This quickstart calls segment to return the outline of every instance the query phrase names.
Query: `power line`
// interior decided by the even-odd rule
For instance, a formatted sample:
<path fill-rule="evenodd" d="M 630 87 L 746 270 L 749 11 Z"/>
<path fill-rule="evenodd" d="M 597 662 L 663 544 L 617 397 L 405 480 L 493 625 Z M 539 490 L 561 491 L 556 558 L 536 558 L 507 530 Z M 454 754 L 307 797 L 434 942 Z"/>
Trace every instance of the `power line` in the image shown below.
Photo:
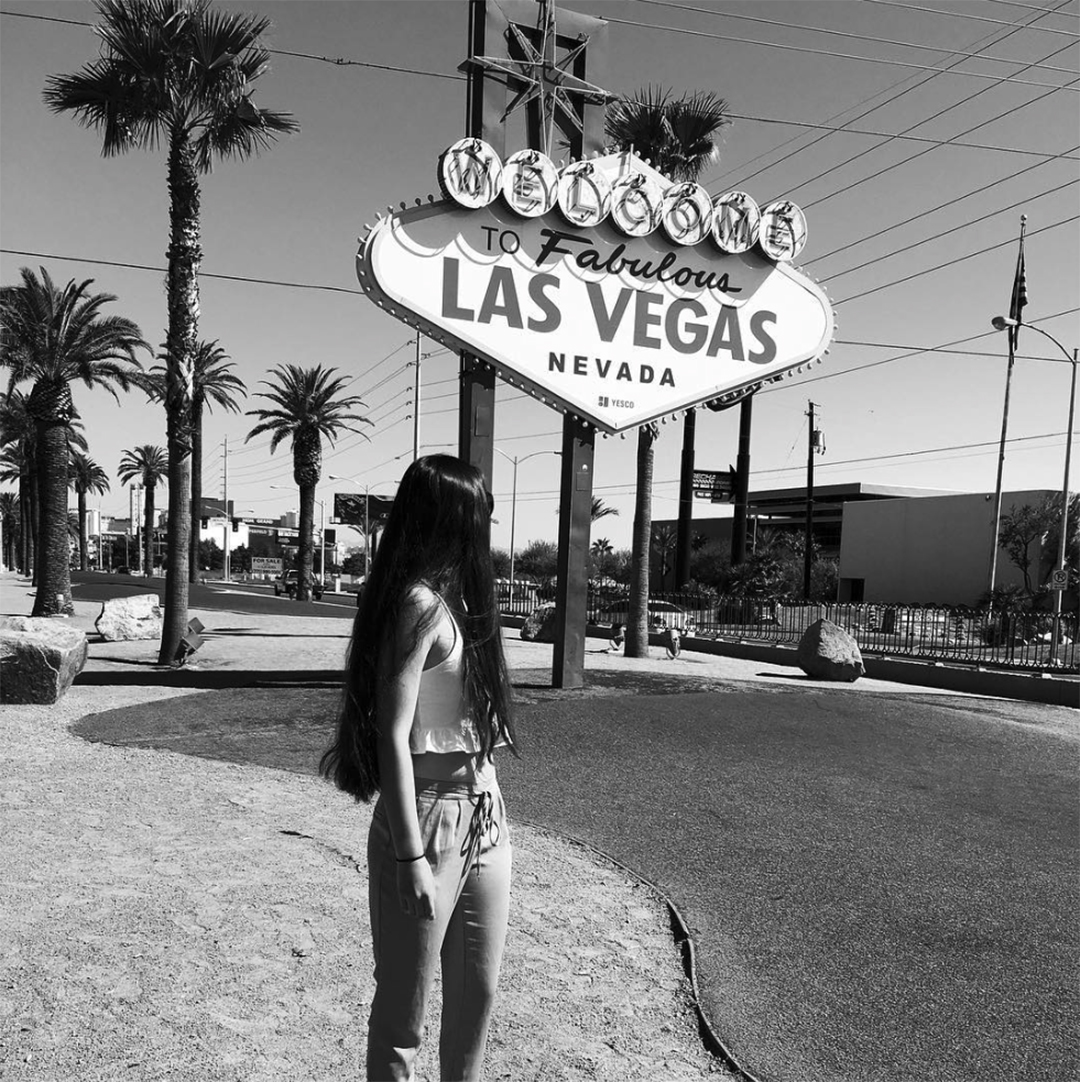
<path fill-rule="evenodd" d="M 332 292 L 358 296 L 364 295 L 361 290 L 326 285 L 262 279 L 251 277 L 213 273 L 200 270 L 197 277 L 282 287 Z M 108 266 L 167 274 L 167 268 L 116 261 L 95 259 L 86 257 L 43 253 L 5 248 L 0 248 L 0 253 L 38 259 L 47 259 Z"/>
<path fill-rule="evenodd" d="M 788 30 L 799 30 L 879 44 L 957 55 L 962 58 L 977 58 L 995 62 L 1022 65 L 1028 63 L 1017 59 L 996 57 L 984 57 L 977 53 L 968 53 L 948 47 L 925 45 L 920 43 L 865 35 L 824 27 L 799 24 L 736 13 L 729 10 L 722 11 L 674 3 L 669 0 L 634 0 L 634 2 L 646 5 L 706 14 L 726 20 L 745 21 L 779 27 Z M 1080 75 L 1080 71 L 1038 64 L 1038 68 Z M 1050 32 L 1075 38 L 1077 35 L 1061 30 L 1051 30 Z"/>
<path fill-rule="evenodd" d="M 823 284 L 871 265 L 880 263 L 918 247 L 970 227 L 1020 206 L 1024 206 L 1038 199 L 1076 185 L 1080 180 L 1074 179 L 1050 189 L 1027 196 L 1005 207 L 996 209 L 978 218 L 964 222 L 947 230 L 935 234 L 898 249 L 891 249 L 884 255 L 818 280 Z"/>
<path fill-rule="evenodd" d="M 1013 237 L 1003 241 L 972 253 L 967 254 L 937 265 L 833 302 L 834 306 L 878 292 L 882 290 L 937 271 L 997 249 L 1015 242 Z M 1070 217 L 1032 231 L 1026 234 L 1030 237 L 1057 227 L 1076 221 L 1080 215 L 1074 215 Z"/>
<path fill-rule="evenodd" d="M 871 3 L 882 6 L 901 8 L 935 14 L 936 15 L 1008 26 L 1013 24 L 988 17 L 970 14 L 966 6 L 963 12 L 950 10 L 943 8 L 934 8 L 898 2 L 894 0 L 864 0 L 864 2 Z M 1031 11 L 1041 11 L 1045 14 L 1055 14 L 1058 10 L 1051 11 L 1030 5 L 1017 3 L 1009 5 Z M 1068 31 L 1045 27 L 1032 27 L 1040 32 L 1078 36 Z"/>
<path fill-rule="evenodd" d="M 729 113 L 729 117 L 761 123 L 800 127 L 836 133 L 853 134 L 873 137 L 888 141 L 904 141 L 928 144 L 932 147 L 950 146 L 1029 156 L 1036 156 L 1048 160 L 1058 158 L 1069 160 L 1080 160 L 1077 156 L 1066 154 L 1048 154 L 1044 152 L 1012 147 L 918 137 L 901 133 L 891 133 L 779 118 L 756 116 L 747 114 Z M 872 146 L 869 150 L 878 149 Z"/>
<path fill-rule="evenodd" d="M 1036 169 L 1041 168 L 1050 163 L 1044 161 L 1029 165 L 1014 173 L 972 190 L 902 221 L 895 223 L 873 233 L 827 252 L 814 258 L 815 263 L 819 262 L 879 236 L 923 218 L 940 210 L 945 209 L 963 200 L 991 189 Z M 1080 150 L 1079 145 L 1071 149 Z"/>
<path fill-rule="evenodd" d="M 312 60 L 339 67 L 358 67 L 430 77 L 462 82 L 467 81 L 467 77 L 458 74 L 437 72 L 420 69 L 342 58 L 337 58 L 280 49 L 267 48 L 266 51 L 272 55 L 279 55 Z M 5 10 L 0 11 L 0 15 L 39 21 L 58 23 L 94 29 L 96 24 L 80 21 Z"/>
<path fill-rule="evenodd" d="M 863 56 L 813 48 L 805 46 L 796 46 L 675 27 L 645 23 L 605 15 L 605 21 L 615 24 L 625 25 L 651 30 L 757 46 L 826 57 L 830 60 L 845 59 L 878 65 L 895 66 L 926 71 L 937 71 L 935 67 L 907 61 L 892 60 L 876 56 Z M 1026 85 L 1044 88 L 1057 89 L 1057 85 L 1019 79 L 1009 75 L 1004 81 L 1019 85 Z M 995 81 L 1000 77 L 972 72 L 953 70 L 952 75 Z"/>
<path fill-rule="evenodd" d="M 930 153 L 935 148 L 928 148 L 855 181 L 850 184 L 807 205 L 814 206 L 826 201 L 836 194 L 848 191 L 859 185 Z M 962 137 L 969 134 L 1038 102 L 1051 95 L 1053 91 L 1014 106 L 983 121 L 958 134 Z M 1001 84 L 984 88 L 916 123 L 901 133 L 906 138 L 908 132 L 949 112 L 953 109 L 966 104 Z M 871 147 L 820 173 L 803 184 L 812 183 L 877 149 L 877 147 Z M 886 140 L 881 146 L 892 140 Z M 958 143 L 955 145 L 971 145 Z"/>
<path fill-rule="evenodd" d="M 942 344 L 936 347 L 915 348 L 908 352 L 892 357 L 832 372 L 828 372 L 795 382 L 783 382 L 773 386 L 764 388 L 756 394 L 762 395 L 795 388 L 801 389 L 806 384 L 845 375 L 854 372 L 861 371 L 928 353 L 941 352 L 950 347 L 978 340 L 997 333 L 995 330 L 982 333 Z M 1031 323 L 1045 323 L 1063 316 L 1075 314 L 1080 308 L 1071 308 L 1042 318 Z M 859 345 L 863 343 L 852 342 L 842 344 Z M 1032 358 L 1039 360 L 1051 360 L 1047 358 Z M 866 343 L 871 346 L 876 344 Z"/>
<path fill-rule="evenodd" d="M 894 94 L 890 94 L 885 100 L 846 121 L 843 126 L 853 123 L 896 101 L 915 90 L 920 89 L 963 61 L 958 59 L 939 67 L 933 74 L 922 77 L 910 76 L 888 88 L 890 91 L 906 82 L 913 84 Z M 1008 32 L 994 31 L 970 44 L 979 46 L 981 52 L 1014 36 L 1042 17 L 1040 15 L 1029 19 L 1026 24 L 1022 22 L 1012 25 Z M 741 183 L 745 186 L 747 181 L 809 149 L 830 137 L 830 133 L 825 133 L 810 142 L 774 161 L 764 169 L 744 178 Z M 881 95 L 874 95 L 858 104 L 864 104 Z M 837 118 L 831 116 L 830 121 Z"/>

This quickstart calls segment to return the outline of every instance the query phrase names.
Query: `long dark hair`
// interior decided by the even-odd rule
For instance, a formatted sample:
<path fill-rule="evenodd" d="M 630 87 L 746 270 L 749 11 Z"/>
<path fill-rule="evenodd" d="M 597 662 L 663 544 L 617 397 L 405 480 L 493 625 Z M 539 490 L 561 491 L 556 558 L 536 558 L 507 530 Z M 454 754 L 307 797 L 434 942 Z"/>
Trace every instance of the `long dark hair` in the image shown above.
<path fill-rule="evenodd" d="M 377 756 L 379 683 L 390 675 L 383 651 L 391 647 L 412 589 L 423 584 L 440 595 L 462 631 L 465 700 L 479 737 L 482 758 L 489 758 L 500 735 L 517 755 L 511 715 L 510 686 L 503 650 L 490 547 L 490 519 L 493 503 L 480 470 L 448 454 L 417 458 L 403 476 L 364 589 L 355 620 L 345 668 L 343 695 L 335 740 L 320 761 L 320 773 L 360 801 L 368 801 L 381 788 Z M 413 646 L 439 613 L 434 608 L 416 625 Z"/>

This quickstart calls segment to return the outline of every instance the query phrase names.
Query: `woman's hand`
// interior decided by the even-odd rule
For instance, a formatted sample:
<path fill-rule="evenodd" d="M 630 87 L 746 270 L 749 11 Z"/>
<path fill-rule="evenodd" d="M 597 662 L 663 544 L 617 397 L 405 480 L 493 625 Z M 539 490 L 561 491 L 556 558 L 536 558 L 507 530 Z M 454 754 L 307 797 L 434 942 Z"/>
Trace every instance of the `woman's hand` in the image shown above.
<path fill-rule="evenodd" d="M 436 887 L 433 873 L 425 856 L 410 862 L 398 862 L 397 867 L 397 884 L 399 901 L 404 912 L 408 915 L 419 919 L 434 920 Z"/>

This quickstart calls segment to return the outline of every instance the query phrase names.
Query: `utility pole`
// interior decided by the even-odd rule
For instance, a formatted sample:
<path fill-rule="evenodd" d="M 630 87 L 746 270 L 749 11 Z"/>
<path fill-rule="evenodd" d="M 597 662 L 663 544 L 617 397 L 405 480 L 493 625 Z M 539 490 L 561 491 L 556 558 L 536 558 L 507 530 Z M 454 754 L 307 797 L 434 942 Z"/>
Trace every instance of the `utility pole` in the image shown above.
<path fill-rule="evenodd" d="M 690 577 L 691 538 L 693 515 L 693 477 L 695 465 L 695 444 L 697 411 L 692 408 L 686 412 L 684 420 L 676 548 L 675 561 L 675 587 L 677 591 L 684 588 Z"/>
<path fill-rule="evenodd" d="M 227 435 L 224 439 L 223 457 L 224 461 L 223 498 L 225 521 L 224 546 L 224 582 L 231 582 L 231 538 L 232 520 L 229 511 L 228 488 L 228 438 Z"/>
<path fill-rule="evenodd" d="M 419 456 L 420 436 L 420 405 L 421 383 L 421 336 L 418 329 L 416 339 L 414 385 L 413 417 L 414 421 L 413 430 L 413 461 L 415 462 Z"/>
<path fill-rule="evenodd" d="M 807 479 L 806 494 L 806 516 L 804 547 L 804 600 L 809 601 L 811 589 L 811 579 L 813 560 L 813 514 L 814 492 L 814 455 L 816 447 L 817 430 L 815 428 L 815 403 L 809 401 L 807 415 L 809 419 L 808 432 Z"/>
<path fill-rule="evenodd" d="M 753 395 L 747 395 L 740 403 L 740 421 L 736 467 L 735 501 L 731 553 L 731 564 L 736 565 L 745 560 L 747 531 L 748 497 L 750 470 L 750 447 Z"/>

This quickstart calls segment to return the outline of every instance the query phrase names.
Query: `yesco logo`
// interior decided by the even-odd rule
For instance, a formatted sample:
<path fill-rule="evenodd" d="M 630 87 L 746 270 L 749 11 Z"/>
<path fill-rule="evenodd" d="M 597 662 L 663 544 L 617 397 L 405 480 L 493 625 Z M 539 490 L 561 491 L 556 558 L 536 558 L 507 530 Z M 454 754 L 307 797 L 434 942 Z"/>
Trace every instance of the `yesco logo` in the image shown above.
<path fill-rule="evenodd" d="M 693 246 L 710 239 L 722 253 L 740 254 L 756 246 L 775 262 L 791 261 L 803 250 L 807 234 L 806 219 L 799 206 L 788 200 L 775 201 L 761 210 L 751 196 L 742 191 L 729 191 L 713 197 L 696 183 L 669 183 L 655 171 L 645 172 L 639 164 L 613 174 L 595 161 L 575 161 L 558 170 L 549 157 L 533 149 L 516 152 L 504 164 L 491 146 L 478 138 L 464 138 L 447 149 L 439 160 L 439 181 L 446 196 L 467 209 L 485 208 L 501 197 L 513 212 L 526 218 L 540 217 L 557 207 L 567 222 L 580 228 L 593 227 L 608 219 L 627 237 L 644 237 L 659 229 L 676 245 Z M 608 156 L 605 165 L 618 158 Z M 638 162 L 626 155 L 626 162 Z"/>

